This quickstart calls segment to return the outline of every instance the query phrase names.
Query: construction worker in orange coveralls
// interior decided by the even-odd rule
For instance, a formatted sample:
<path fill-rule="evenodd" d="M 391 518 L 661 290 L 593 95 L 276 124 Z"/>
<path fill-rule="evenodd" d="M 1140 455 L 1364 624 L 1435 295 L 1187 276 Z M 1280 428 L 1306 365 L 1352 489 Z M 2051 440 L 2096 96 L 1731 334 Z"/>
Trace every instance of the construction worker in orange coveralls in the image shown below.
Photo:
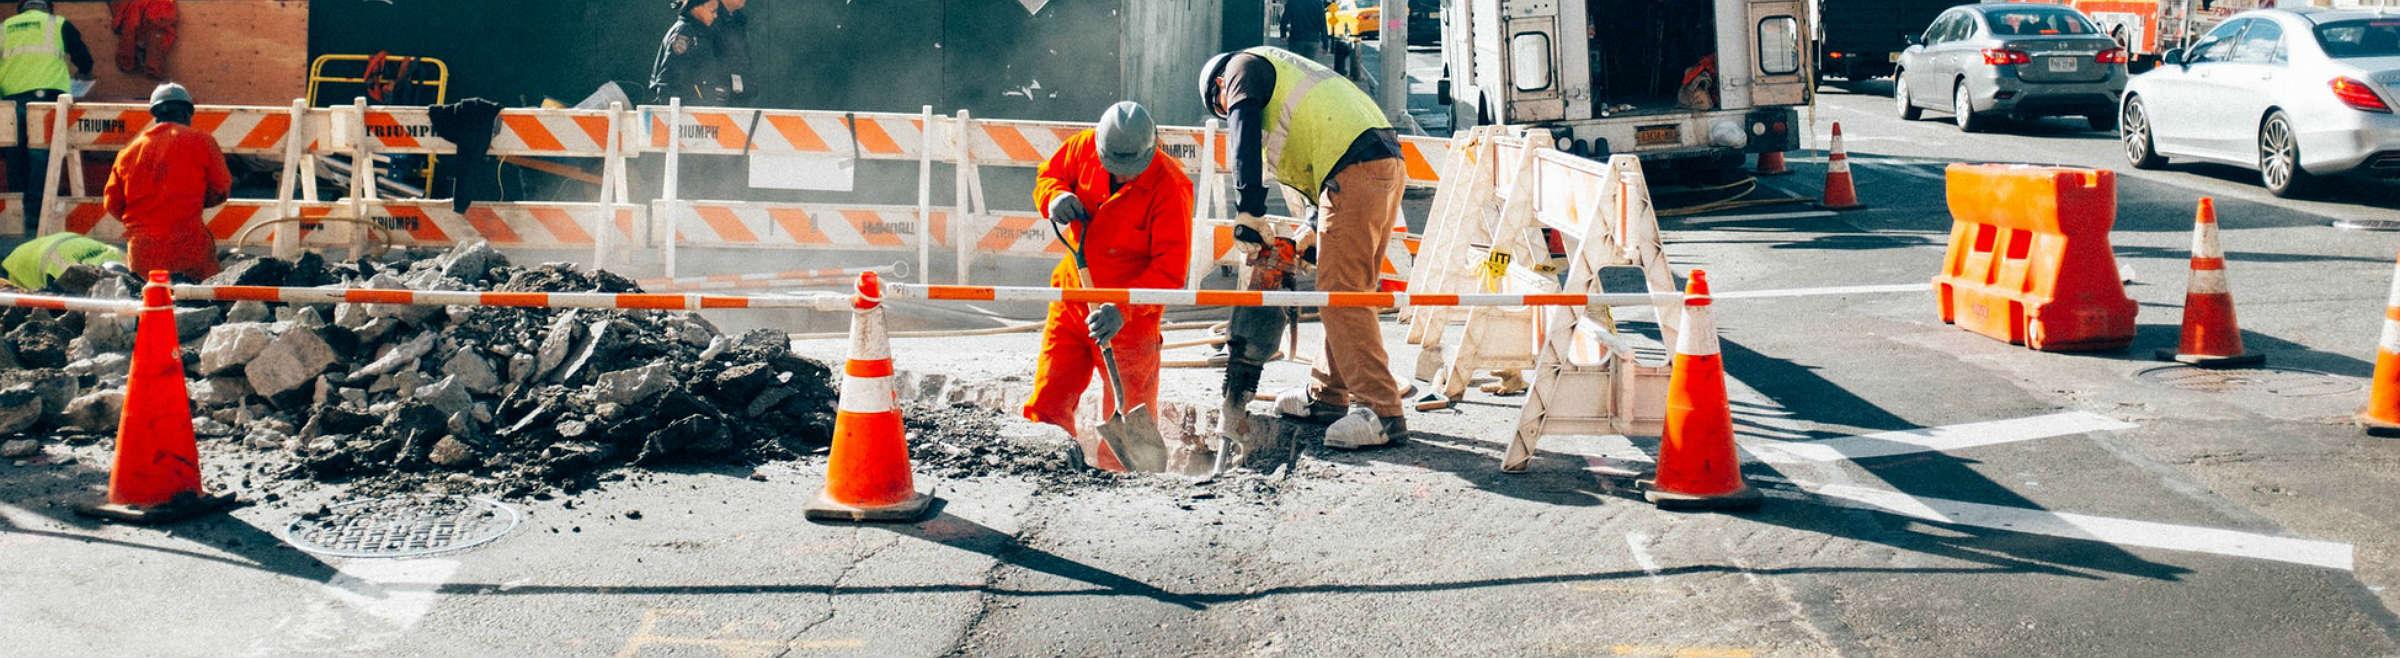
<path fill-rule="evenodd" d="M 211 135 L 190 127 L 195 105 L 186 88 L 170 82 L 158 87 L 151 96 L 152 125 L 128 144 L 115 161 L 105 192 L 106 211 L 124 223 L 129 266 L 136 272 L 162 270 L 195 280 L 205 279 L 220 270 L 213 237 L 202 222 L 202 210 L 224 203 L 229 196 L 231 180 L 224 156 Z"/>
<path fill-rule="evenodd" d="M 1157 148 L 1156 126 L 1142 105 L 1122 101 L 1106 110 L 1095 128 L 1073 136 L 1039 168 L 1032 201 L 1065 232 L 1069 247 L 1083 250 L 1094 288 L 1181 288 L 1186 284 L 1194 202 L 1192 184 L 1178 160 Z M 1049 311 L 1032 392 L 1023 409 L 1024 418 L 1061 427 L 1074 437 L 1078 403 L 1100 364 L 1098 341 L 1111 341 L 1129 404 L 1118 403 L 1103 384 L 1106 411 L 1156 402 L 1160 364 L 1162 308 L 1157 306 L 1104 304 L 1089 309 L 1085 304 L 1053 303 Z M 1054 268 L 1050 284 L 1060 288 L 1082 288 L 1071 254 Z M 1094 465 L 1120 471 L 1122 463 L 1100 446 Z"/>

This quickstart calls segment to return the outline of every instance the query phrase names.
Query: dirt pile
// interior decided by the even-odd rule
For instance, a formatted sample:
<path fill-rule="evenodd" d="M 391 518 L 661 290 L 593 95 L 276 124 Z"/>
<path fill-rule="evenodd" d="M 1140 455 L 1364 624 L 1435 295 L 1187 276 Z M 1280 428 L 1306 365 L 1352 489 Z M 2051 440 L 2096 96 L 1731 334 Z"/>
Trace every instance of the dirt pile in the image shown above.
<path fill-rule="evenodd" d="M 1104 485 L 1124 476 L 1085 467 L 1064 435 L 1007 431 L 1006 419 L 1000 412 L 976 406 L 943 402 L 920 401 L 904 404 L 903 414 L 912 460 L 919 475 L 947 479 L 993 476 L 1021 476 L 1043 484 L 1067 486 Z"/>
<path fill-rule="evenodd" d="M 836 393 L 826 365 L 791 353 L 786 336 L 769 330 L 728 337 L 697 315 L 656 312 L 370 305 L 290 306 L 248 303 L 193 305 L 176 312 L 203 450 L 241 448 L 242 490 L 266 482 L 310 480 L 345 484 L 360 494 L 418 490 L 431 481 L 450 489 L 518 495 L 590 487 L 613 467 L 752 463 L 820 450 L 830 439 Z M 130 319 L 30 311 L 0 312 L 0 404 L 0 435 L 0 440 L 59 436 L 71 442 L 93 442 L 114 432 L 134 326 Z M 403 253 L 351 262 L 329 262 L 312 254 L 292 261 L 258 258 L 234 262 L 208 284 L 308 286 L 333 284 L 392 288 L 529 292 L 638 292 L 627 278 L 556 263 L 521 268 L 479 242 L 444 252 Z M 140 288 L 131 276 L 96 270 L 61 278 L 54 293 L 132 299 Z"/>

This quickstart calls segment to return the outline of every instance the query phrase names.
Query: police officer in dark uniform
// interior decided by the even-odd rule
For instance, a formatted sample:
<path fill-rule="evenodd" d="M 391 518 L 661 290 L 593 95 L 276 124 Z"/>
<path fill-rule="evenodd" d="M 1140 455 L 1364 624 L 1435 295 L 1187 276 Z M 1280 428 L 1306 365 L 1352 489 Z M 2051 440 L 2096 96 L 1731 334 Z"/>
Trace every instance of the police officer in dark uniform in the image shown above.
<path fill-rule="evenodd" d="M 664 105 L 679 97 L 686 106 L 721 107 L 736 106 L 752 92 L 743 76 L 748 64 L 746 0 L 671 0 L 670 5 L 679 17 L 663 38 L 649 85 L 652 105 Z M 683 155 L 679 198 L 740 198 L 745 191 L 742 156 Z M 663 188 L 663 170 L 646 169 L 636 180 L 644 195 Z"/>
<path fill-rule="evenodd" d="M 686 105 L 727 106 L 750 94 L 743 73 L 747 63 L 746 16 L 742 11 L 745 0 L 671 0 L 670 6 L 678 13 L 678 20 L 666 33 L 654 64 L 649 85 L 653 104 L 662 104 L 680 96 Z"/>

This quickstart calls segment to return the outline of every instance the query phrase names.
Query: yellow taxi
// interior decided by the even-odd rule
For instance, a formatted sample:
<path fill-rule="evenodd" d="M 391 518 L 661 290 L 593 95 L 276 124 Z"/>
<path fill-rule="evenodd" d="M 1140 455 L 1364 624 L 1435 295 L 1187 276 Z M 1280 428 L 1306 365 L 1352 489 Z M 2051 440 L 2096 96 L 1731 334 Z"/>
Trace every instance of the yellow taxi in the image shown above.
<path fill-rule="evenodd" d="M 1327 4 L 1326 13 L 1327 33 L 1336 39 L 1372 36 L 1379 32 L 1380 20 L 1380 0 L 1336 0 Z"/>

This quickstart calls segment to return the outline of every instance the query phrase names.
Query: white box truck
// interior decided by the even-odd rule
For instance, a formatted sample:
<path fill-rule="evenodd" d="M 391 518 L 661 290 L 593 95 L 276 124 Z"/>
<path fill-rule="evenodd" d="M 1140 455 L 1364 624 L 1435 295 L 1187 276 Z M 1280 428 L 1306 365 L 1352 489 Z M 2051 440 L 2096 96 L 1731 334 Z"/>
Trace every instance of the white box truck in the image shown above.
<path fill-rule="evenodd" d="M 1617 153 L 1636 154 L 1662 173 L 1720 177 L 1740 165 L 1745 154 L 1788 150 L 1797 147 L 1798 109 L 1812 103 L 1811 14 L 1806 0 L 1451 0 L 1443 15 L 1444 76 L 1437 84 L 1439 99 L 1450 105 L 1454 127 L 1501 124 L 1547 128 L 1557 137 L 1558 148 L 1596 159 Z"/>

